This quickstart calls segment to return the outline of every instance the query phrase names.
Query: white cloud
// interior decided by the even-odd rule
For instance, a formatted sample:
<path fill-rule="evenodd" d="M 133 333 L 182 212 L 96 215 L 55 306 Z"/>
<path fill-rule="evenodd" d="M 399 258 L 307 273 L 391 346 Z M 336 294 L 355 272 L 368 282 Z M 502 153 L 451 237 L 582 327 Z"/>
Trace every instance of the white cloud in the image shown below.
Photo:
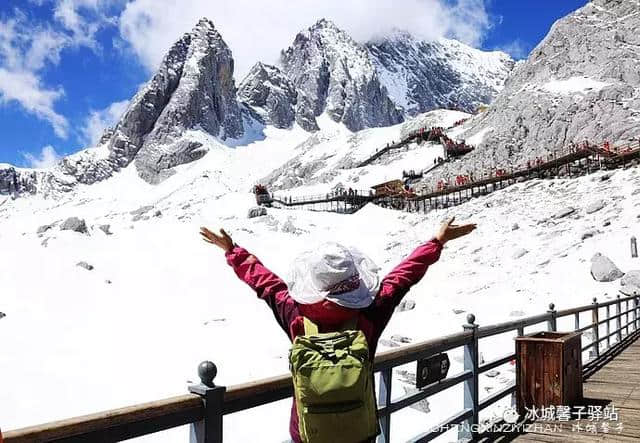
<path fill-rule="evenodd" d="M 5 104 L 13 101 L 17 102 L 27 111 L 49 122 L 52 126 L 56 135 L 63 138 L 66 137 L 68 129 L 68 123 L 66 119 L 55 111 L 53 107 L 55 102 L 64 95 L 63 89 L 48 89 L 42 86 L 38 77 L 32 73 L 27 71 L 9 71 L 0 67 L 0 104 Z"/>
<path fill-rule="evenodd" d="M 484 0 L 458 0 L 454 3 L 443 0 L 403 0 L 401 7 L 397 0 L 379 0 L 375 2 L 368 0 L 326 0 L 322 2 L 279 0 L 261 2 L 254 0 L 158 0 L 132 0 L 126 6 L 120 17 L 120 33 L 149 70 L 154 71 L 171 45 L 184 33 L 189 31 L 203 15 L 212 20 L 233 52 L 236 63 L 236 77 L 242 77 L 256 61 L 275 62 L 279 55 L 279 51 L 289 46 L 297 32 L 308 27 L 323 17 L 331 20 L 351 34 L 357 40 L 364 41 L 395 28 L 403 28 L 427 40 L 445 36 L 456 38 L 474 46 L 479 46 L 491 25 Z"/>
<path fill-rule="evenodd" d="M 500 46 L 496 48 L 505 52 L 512 56 L 515 60 L 519 60 L 527 58 L 530 52 L 529 48 L 528 50 L 529 45 L 517 38 L 516 40 Z"/>
<path fill-rule="evenodd" d="M 63 138 L 68 136 L 68 120 L 55 110 L 55 104 L 64 94 L 64 90 L 58 86 L 53 87 L 45 85 L 41 73 L 46 66 L 59 64 L 62 51 L 67 48 L 88 47 L 96 51 L 100 51 L 94 36 L 100 27 L 111 22 L 102 9 L 110 7 L 114 4 L 106 0 L 30 0 L 40 6 L 46 2 L 52 3 L 54 14 L 49 23 L 35 22 L 29 19 L 26 14 L 15 8 L 11 17 L 0 20 L 0 105 L 15 101 L 26 111 L 50 123 L 56 135 Z"/>
<path fill-rule="evenodd" d="M 34 168 L 48 168 L 52 167 L 59 161 L 61 157 L 51 145 L 46 145 L 48 146 L 43 147 L 40 153 L 34 156 L 33 154 L 27 153 L 22 154 L 27 162 L 29 167 Z"/>
<path fill-rule="evenodd" d="M 97 110 L 91 111 L 89 117 L 86 119 L 84 127 L 82 129 L 82 136 L 84 141 L 89 145 L 95 145 L 100 139 L 105 129 L 116 124 L 125 111 L 129 103 L 128 99 L 123 101 L 115 102 L 106 108 L 101 110 Z"/>

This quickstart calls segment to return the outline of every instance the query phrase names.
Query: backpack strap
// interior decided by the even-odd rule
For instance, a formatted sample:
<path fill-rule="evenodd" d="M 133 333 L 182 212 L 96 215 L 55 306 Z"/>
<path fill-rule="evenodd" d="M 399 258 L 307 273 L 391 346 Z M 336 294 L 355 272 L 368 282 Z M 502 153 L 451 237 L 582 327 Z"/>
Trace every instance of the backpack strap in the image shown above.
<path fill-rule="evenodd" d="M 304 335 L 318 335 L 319 331 L 318 326 L 309 319 L 307 317 L 303 317 L 304 327 Z M 357 328 L 358 316 L 354 316 L 354 317 L 350 319 L 342 325 L 340 331 L 356 330 Z"/>
<path fill-rule="evenodd" d="M 304 325 L 304 331 L 305 335 L 318 335 L 318 326 L 306 317 L 303 317 Z"/>

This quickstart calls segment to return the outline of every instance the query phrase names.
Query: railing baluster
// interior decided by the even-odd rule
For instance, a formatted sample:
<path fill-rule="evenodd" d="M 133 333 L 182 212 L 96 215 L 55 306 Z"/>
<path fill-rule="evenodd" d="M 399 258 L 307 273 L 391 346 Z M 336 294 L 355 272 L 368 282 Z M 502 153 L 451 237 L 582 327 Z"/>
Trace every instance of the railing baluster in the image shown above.
<path fill-rule="evenodd" d="M 625 308 L 626 314 L 625 314 L 626 336 L 629 336 L 629 309 L 629 304 L 630 300 L 628 298 L 625 303 Z"/>
<path fill-rule="evenodd" d="M 599 335 L 599 313 L 597 299 L 595 296 L 593 299 L 592 320 L 593 325 L 594 323 L 593 330 L 593 341 L 594 345 L 592 349 L 597 359 L 600 356 Z"/>
<path fill-rule="evenodd" d="M 380 383 L 378 395 L 379 400 L 378 401 L 380 406 L 388 406 L 391 401 L 392 377 L 392 373 L 393 367 L 380 371 Z M 378 436 L 377 443 L 390 443 L 390 421 L 391 415 L 389 414 L 380 418 L 381 434 Z"/>
<path fill-rule="evenodd" d="M 617 301 L 616 304 L 617 308 L 616 329 L 616 335 L 617 341 L 619 344 L 622 340 L 621 323 L 621 305 L 620 296 L 618 293 L 617 297 Z"/>
<path fill-rule="evenodd" d="M 606 333 L 607 337 L 606 340 L 607 346 L 607 350 L 610 346 L 610 305 L 606 305 L 606 320 L 607 318 L 606 327 Z"/>
<path fill-rule="evenodd" d="M 574 315 L 574 323 L 575 327 L 574 330 L 576 330 L 580 329 L 580 325 L 579 312 L 576 312 Z"/>
<path fill-rule="evenodd" d="M 638 320 L 639 316 L 638 315 L 639 301 L 640 301 L 638 297 L 635 297 L 634 300 L 635 309 L 634 310 L 634 315 L 633 317 L 635 321 L 634 324 L 634 330 L 636 330 L 637 331 L 640 327 L 640 321 Z"/>
<path fill-rule="evenodd" d="M 458 435 L 458 440 L 467 440 L 471 439 L 478 426 L 479 418 L 479 410 L 478 361 L 478 333 L 477 335 L 478 326 L 475 322 L 475 316 L 471 313 L 467 315 L 467 324 L 463 325 L 463 330 L 472 332 L 471 341 L 464 346 L 464 370 L 468 370 L 472 371 L 473 376 L 464 382 L 464 408 L 473 410 L 470 418 L 466 419 L 459 428 Z"/>
<path fill-rule="evenodd" d="M 217 370 L 216 365 L 209 361 L 205 361 L 200 364 L 198 368 L 198 373 L 201 380 L 201 384 L 189 386 L 189 391 L 202 397 L 204 401 L 205 409 L 204 419 L 198 422 L 192 423 L 190 427 L 190 443 L 222 443 L 223 439 L 223 413 L 224 395 L 227 388 L 220 386 L 216 386 L 213 380 L 217 374 Z"/>
<path fill-rule="evenodd" d="M 549 309 L 547 313 L 551 314 L 551 318 L 548 321 L 548 330 L 553 332 L 557 331 L 557 323 L 556 312 L 554 303 L 550 303 L 549 305 Z"/>

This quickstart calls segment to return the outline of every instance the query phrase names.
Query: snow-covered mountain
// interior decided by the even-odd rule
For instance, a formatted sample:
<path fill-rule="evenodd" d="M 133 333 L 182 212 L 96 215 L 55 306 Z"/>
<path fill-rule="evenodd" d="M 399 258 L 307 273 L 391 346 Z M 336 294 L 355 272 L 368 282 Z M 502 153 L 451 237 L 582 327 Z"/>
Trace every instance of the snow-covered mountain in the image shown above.
<path fill-rule="evenodd" d="M 198 132 L 199 140 L 209 153 L 200 160 L 175 167 L 176 173 L 154 186 L 140 179 L 133 164 L 107 180 L 88 186 L 79 186 L 53 200 L 42 195 L 16 199 L 0 196 L 0 297 L 2 355 L 0 401 L 3 431 L 185 393 L 187 380 L 197 380 L 196 365 L 205 358 L 216 362 L 219 372 L 215 382 L 226 386 L 288 372 L 288 341 L 266 305 L 230 269 L 220 251 L 198 239 L 199 226 L 225 227 L 237 243 L 247 248 L 275 272 L 286 278 L 291 261 L 299 252 L 329 240 L 359 247 L 381 267 L 382 276 L 419 244 L 430 238 L 442 219 L 455 215 L 461 221 L 478 222 L 478 230 L 468 237 L 447 244 L 440 259 L 406 297 L 416 303 L 414 309 L 395 313 L 381 339 L 380 352 L 402 345 L 393 336 L 414 342 L 460 331 L 467 313 L 473 312 L 481 326 L 545 312 L 550 301 L 561 309 L 614 298 L 621 283 L 598 283 L 590 275 L 590 258 L 599 252 L 609 256 L 624 272 L 639 267 L 624 246 L 637 228 L 640 176 L 636 168 L 571 179 L 533 180 L 473 200 L 458 207 L 423 214 L 389 210 L 369 204 L 354 215 L 267 208 L 267 215 L 248 219 L 247 213 L 256 203 L 250 191 L 253 184 L 297 155 L 303 168 L 316 160 L 314 149 L 307 149 L 309 134 L 300 128 L 283 130 L 269 126 L 265 139 L 232 149 L 214 137 Z M 277 193 L 323 193 L 337 181 L 359 189 L 425 161 L 438 147 L 424 145 L 362 169 L 368 173 L 334 167 L 367 156 L 379 143 L 423 123 L 445 126 L 460 113 L 437 111 L 389 128 L 374 128 L 352 134 L 339 124 L 312 134 L 320 143 L 318 156 L 327 155 L 323 169 L 308 177 L 319 184 L 281 190 Z M 225 442 L 279 442 L 287 440 L 289 402 L 285 401 L 225 417 Z M 392 440 L 404 441 L 449 417 L 462 407 L 462 389 L 450 389 L 431 399 L 429 413 L 409 408 L 393 417 Z M 514 381 L 513 367 L 507 364 L 480 378 L 482 396 L 488 396 Z M 486 362 L 501 357 L 514 340 L 507 334 L 482 340 L 480 351 Z M 181 427 L 147 437 L 146 441 L 170 443 L 187 439 L 188 428 Z M 394 370 L 395 396 L 415 387 L 402 381 L 406 376 Z M 452 374 L 462 371 L 462 350 L 450 352 Z M 77 231 L 61 228 L 69 216 L 86 221 Z M 324 171 L 338 174 L 325 183 L 318 179 Z M 276 185 L 299 186 L 282 175 Z M 594 213 L 590 204 L 602 200 Z"/>
<path fill-rule="evenodd" d="M 391 99 L 409 115 L 414 115 L 436 109 L 443 108 L 456 109 L 467 112 L 473 112 L 481 105 L 489 104 L 501 90 L 514 65 L 513 59 L 505 53 L 500 51 L 487 52 L 476 49 L 454 40 L 443 39 L 428 42 L 417 39 L 407 32 L 397 31 L 391 35 L 365 44 L 373 60 L 381 82 L 386 88 Z"/>
<path fill-rule="evenodd" d="M 94 147 L 65 158 L 52 170 L 28 170 L 0 164 L 0 310 L 0 341 L 2 345 L 0 412 L 5 430 L 186 393 L 186 380 L 196 380 L 195 366 L 205 358 L 218 364 L 217 383 L 226 386 L 289 371 L 286 357 L 290 344 L 265 305 L 229 268 L 221 252 L 197 238 L 199 226 L 226 227 L 238 244 L 246 247 L 276 273 L 286 278 L 290 262 L 298 253 L 328 240 L 357 246 L 380 266 L 382 276 L 434 232 L 441 220 L 455 215 L 459 221 L 479 223 L 475 233 L 447 244 L 440 259 L 406 297 L 416 303 L 413 309 L 396 312 L 381 339 L 380 350 L 460 331 L 467 313 L 473 312 L 480 326 L 544 312 L 551 301 L 560 309 L 612 299 L 621 287 L 619 281 L 600 283 L 591 278 L 589 261 L 597 252 L 609 256 L 624 272 L 639 267 L 624 246 L 632 235 L 637 236 L 640 176 L 638 167 L 569 179 L 530 180 L 445 210 L 409 214 L 369 204 L 353 215 L 269 208 L 266 215 L 248 218 L 256 200 L 250 188 L 260 181 L 280 195 L 324 194 L 339 185 L 359 190 L 402 175 L 404 169 L 426 170 L 443 151 L 437 144 L 409 145 L 359 169 L 354 166 L 386 144 L 424 126 L 446 126 L 469 115 L 457 111 L 441 110 L 417 113 L 429 105 L 422 93 L 442 100 L 461 91 L 458 107 L 473 106 L 494 94 L 510 61 L 497 54 L 478 54 L 453 42 L 421 43 L 402 33 L 374 43 L 360 45 L 325 20 L 298 36 L 281 66 L 256 65 L 235 91 L 230 52 L 209 21 L 202 21 L 172 47 L 157 73 L 132 101 L 121 121 Z M 520 64 L 491 109 L 453 132 L 481 145 L 470 159 L 504 159 L 580 137 L 637 137 L 640 81 L 637 1 L 596 0 L 557 24 L 527 62 Z M 225 417 L 225 442 L 286 441 L 290 403 L 285 401 Z M 427 400 L 434 403 L 428 412 L 407 408 L 393 416 L 392 440 L 404 441 L 460 410 L 463 395 L 460 389 L 450 389 Z M 480 391 L 485 399 L 514 380 L 514 367 L 506 364 L 480 376 Z M 513 337 L 502 335 L 483 339 L 479 352 L 486 362 L 503 356 Z M 173 442 L 188 439 L 185 427 L 148 436 L 147 441 Z M 394 370 L 394 397 L 416 387 L 403 382 L 407 375 Z M 463 370 L 462 350 L 450 352 L 452 374 Z M 445 80 L 430 77 L 427 66 L 445 73 Z M 462 160 L 441 170 L 460 168 Z M 29 198 L 12 198 L 8 195 L 29 194 Z"/>
<path fill-rule="evenodd" d="M 441 108 L 453 108 L 473 113 L 480 104 L 489 104 L 502 87 L 514 64 L 508 55 L 499 51 L 488 52 L 475 49 L 456 41 L 444 39 L 432 42 L 421 41 L 405 31 L 396 31 L 393 35 L 363 44 L 356 41 L 331 21 L 322 19 L 306 30 L 299 33 L 290 47 L 282 51 L 279 67 L 258 63 L 241 83 L 240 98 L 265 118 L 265 122 L 287 127 L 295 123 L 309 131 L 318 130 L 317 117 L 325 113 L 334 121 L 343 123 L 350 130 L 392 125 L 403 121 L 406 117 Z"/>
<path fill-rule="evenodd" d="M 8 166 L 0 167 L 0 194 L 14 194 L 52 193 L 69 191 L 79 184 L 92 184 L 103 180 L 133 163 L 141 176 L 150 182 L 157 182 L 170 173 L 172 167 L 199 159 L 207 152 L 200 142 L 188 136 L 190 130 L 197 130 L 228 142 L 242 137 L 255 122 L 252 113 L 237 102 L 233 71 L 233 57 L 225 42 L 208 19 L 203 19 L 171 47 L 154 76 L 132 99 L 125 113 L 115 127 L 106 131 L 98 146 L 64 158 L 54 167 L 48 170 L 30 170 Z"/>
<path fill-rule="evenodd" d="M 443 168 L 439 173 L 455 173 L 467 165 L 484 161 L 503 167 L 513 164 L 522 164 L 539 155 L 543 156 L 572 143 L 609 141 L 613 144 L 637 144 L 640 137 L 640 53 L 640 3 L 636 0 L 593 0 L 581 8 L 556 22 L 546 37 L 532 52 L 527 60 L 517 65 L 504 88 L 485 113 L 481 113 L 466 124 L 459 136 L 473 140 L 481 146 L 465 158 L 460 165 Z"/>
<path fill-rule="evenodd" d="M 468 109 L 491 100 L 492 95 L 500 86 L 512 62 L 502 53 L 485 53 L 451 41 L 431 43 L 419 42 L 406 33 L 399 33 L 381 42 L 360 44 L 331 22 L 323 19 L 296 36 L 291 46 L 281 53 L 280 67 L 257 63 L 236 90 L 233 75 L 233 59 L 231 51 L 210 20 L 202 19 L 171 47 L 154 76 L 136 95 L 115 127 L 107 130 L 98 145 L 65 158 L 51 170 L 30 170 L 6 165 L 0 167 L 0 194 L 22 195 L 39 192 L 50 195 L 71 190 L 80 184 L 91 184 L 104 180 L 132 163 L 145 180 L 155 184 L 167 178 L 178 165 L 201 159 L 208 152 L 199 139 L 212 136 L 233 147 L 264 137 L 264 127 L 292 128 L 294 124 L 310 132 L 319 130 L 318 119 L 325 118 L 343 125 L 350 131 L 396 125 L 407 117 L 445 105 Z"/>
<path fill-rule="evenodd" d="M 344 123 L 347 128 L 354 131 L 371 127 L 387 126 L 401 122 L 403 117 L 401 110 L 397 109 L 381 85 L 370 57 L 368 51 L 330 21 L 322 19 L 307 30 L 299 33 L 291 46 L 281 53 L 282 72 L 290 79 L 297 90 L 298 96 L 296 111 L 300 116 L 298 120 L 305 129 L 311 130 L 319 129 L 314 118 L 325 112 L 335 121 Z"/>

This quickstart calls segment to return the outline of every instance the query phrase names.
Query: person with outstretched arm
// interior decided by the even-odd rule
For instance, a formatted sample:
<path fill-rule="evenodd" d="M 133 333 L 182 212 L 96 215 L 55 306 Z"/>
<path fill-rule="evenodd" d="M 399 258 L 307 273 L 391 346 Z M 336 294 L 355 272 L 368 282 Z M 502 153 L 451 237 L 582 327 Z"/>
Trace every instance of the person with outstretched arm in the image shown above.
<path fill-rule="evenodd" d="M 369 359 L 373 360 L 378 342 L 396 307 L 411 288 L 423 278 L 429 266 L 438 261 L 443 247 L 447 242 L 469 234 L 476 228 L 476 224 L 454 225 L 453 217 L 442 225 L 434 238 L 419 246 L 380 281 L 377 274 L 378 268 L 369 258 L 354 248 L 348 248 L 336 243 L 327 243 L 301 255 L 294 261 L 288 283 L 265 267 L 258 258 L 242 247 L 235 244 L 230 236 L 222 228 L 219 235 L 202 226 L 200 232 L 203 240 L 224 250 L 227 261 L 238 277 L 250 286 L 271 309 L 279 325 L 292 342 L 298 336 L 305 335 L 305 318 L 316 324 L 319 333 L 339 331 L 348 322 L 354 322 L 356 329 L 364 333 L 369 349 Z M 293 442 L 301 442 L 296 405 L 294 400 L 289 429 Z"/>

